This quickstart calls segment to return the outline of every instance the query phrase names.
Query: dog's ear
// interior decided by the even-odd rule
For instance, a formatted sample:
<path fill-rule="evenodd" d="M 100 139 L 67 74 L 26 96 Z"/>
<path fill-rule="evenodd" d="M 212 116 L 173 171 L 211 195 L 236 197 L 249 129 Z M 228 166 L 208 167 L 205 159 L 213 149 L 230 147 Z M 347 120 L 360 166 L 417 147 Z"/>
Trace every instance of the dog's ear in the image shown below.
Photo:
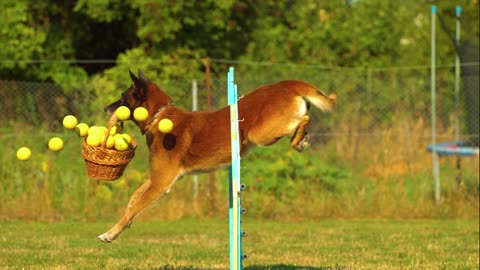
<path fill-rule="evenodd" d="M 136 77 L 129 69 L 129 73 L 133 83 L 133 97 L 137 100 L 144 100 L 146 97 L 146 88 L 148 81 L 147 82 L 143 75 L 144 74 L 140 73 L 140 78 Z"/>
<path fill-rule="evenodd" d="M 150 81 L 148 80 L 140 69 L 138 69 L 138 75 L 140 80 L 141 80 L 146 84 Z"/>
<path fill-rule="evenodd" d="M 142 81 L 137 77 L 129 70 L 129 73 L 132 80 L 133 84 L 134 87 L 142 85 Z"/>

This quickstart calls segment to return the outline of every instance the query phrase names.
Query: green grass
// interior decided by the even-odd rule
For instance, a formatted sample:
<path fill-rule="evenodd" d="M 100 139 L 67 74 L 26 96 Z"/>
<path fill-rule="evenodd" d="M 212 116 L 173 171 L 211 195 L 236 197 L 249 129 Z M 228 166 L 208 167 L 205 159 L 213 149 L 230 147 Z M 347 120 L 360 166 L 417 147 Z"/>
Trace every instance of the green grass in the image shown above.
<path fill-rule="evenodd" d="M 278 270 L 323 269 L 479 269 L 479 223 L 478 219 L 464 220 L 411 220 L 405 221 L 369 220 L 329 220 L 317 222 L 289 222 L 249 220 L 247 215 L 244 219 L 244 229 L 250 235 L 243 241 L 244 251 L 250 256 L 244 263 L 244 269 L 250 270 L 269 269 Z M 97 222 L 29 223 L 14 221 L 0 223 L 0 269 L 166 269 L 170 270 L 187 269 L 228 269 L 228 220 L 180 220 L 178 221 L 138 221 L 111 244 L 104 244 L 97 241 L 96 236 L 109 228 L 114 223 Z"/>
<path fill-rule="evenodd" d="M 248 195 L 242 202 L 248 210 L 250 216 L 266 219 L 295 220 L 318 220 L 328 218 L 383 218 L 391 219 L 479 218 L 479 157 L 462 159 L 462 176 L 465 184 L 459 189 L 456 182 L 455 158 L 442 158 L 441 183 L 442 203 L 437 205 L 434 199 L 434 185 L 431 174 L 431 156 L 427 151 L 413 152 L 412 159 L 406 158 L 401 162 L 386 154 L 370 161 L 366 155 L 361 163 L 354 165 L 334 149 L 334 141 L 317 149 L 310 149 L 301 154 L 290 148 L 288 140 L 283 140 L 273 147 L 253 149 L 242 161 L 242 183 L 247 185 Z M 0 170 L 0 201 L 0 220 L 53 221 L 113 219 L 123 212 L 131 195 L 149 177 L 148 164 L 149 153 L 143 138 L 132 133 L 139 141 L 135 157 L 121 178 L 112 182 L 98 182 L 87 176 L 84 161 L 81 155 L 81 140 L 71 131 L 47 133 L 29 130 L 0 136 Z M 226 211 L 228 199 L 228 171 L 224 169 L 214 173 L 215 183 L 211 186 L 208 173 L 199 175 L 198 198 L 193 197 L 194 190 L 191 177 L 187 176 L 173 186 L 170 194 L 158 202 L 165 211 L 147 212 L 153 219 L 169 219 L 205 217 L 221 217 Z M 59 153 L 46 150 L 46 144 L 51 136 L 58 136 L 64 139 L 65 147 Z M 29 161 L 17 161 L 15 153 L 18 148 L 26 145 L 32 148 L 33 155 Z M 164 208 L 165 204 L 176 207 Z"/>

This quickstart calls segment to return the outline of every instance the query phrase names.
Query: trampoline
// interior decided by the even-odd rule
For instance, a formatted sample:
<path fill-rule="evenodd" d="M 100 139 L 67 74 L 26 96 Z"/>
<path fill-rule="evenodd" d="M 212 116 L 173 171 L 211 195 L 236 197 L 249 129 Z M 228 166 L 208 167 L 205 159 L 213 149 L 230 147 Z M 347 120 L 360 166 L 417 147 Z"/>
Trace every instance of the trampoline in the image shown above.
<path fill-rule="evenodd" d="M 455 63 L 455 135 L 454 141 L 438 142 L 436 136 L 436 68 L 435 53 L 436 55 L 436 24 L 437 10 L 435 5 L 431 5 L 431 99 L 432 103 L 431 111 L 432 141 L 427 150 L 432 153 L 432 162 L 433 176 L 435 183 L 435 198 L 437 205 L 441 202 L 440 197 L 441 193 L 440 184 L 440 164 L 439 160 L 440 156 L 456 156 L 456 162 L 457 175 L 456 179 L 459 190 L 463 183 L 461 167 L 461 161 L 462 157 L 479 157 L 479 146 L 478 148 L 479 137 L 478 133 L 479 129 L 478 113 L 479 107 L 478 102 L 479 98 L 478 81 L 478 66 L 463 66 L 463 73 L 460 72 L 460 57 L 464 63 L 473 60 L 478 62 L 478 47 L 473 47 L 469 45 L 469 41 L 460 42 L 461 18 L 461 7 L 456 5 L 456 25 L 455 36 L 450 35 L 445 23 L 439 16 L 442 27 L 454 43 L 456 48 Z M 468 133 L 463 135 L 470 135 L 469 143 L 460 140 L 460 78 L 461 74 L 464 82 L 463 86 L 466 110 L 466 125 Z M 472 73 L 476 76 L 471 79 Z"/>
<path fill-rule="evenodd" d="M 468 142 L 457 141 L 454 141 L 450 142 L 444 142 L 435 144 L 435 152 L 439 155 L 448 155 L 469 156 L 478 156 L 480 151 L 478 146 L 472 146 L 467 143 Z M 433 152 L 433 144 L 432 144 L 428 146 L 428 150 L 429 152 Z"/>

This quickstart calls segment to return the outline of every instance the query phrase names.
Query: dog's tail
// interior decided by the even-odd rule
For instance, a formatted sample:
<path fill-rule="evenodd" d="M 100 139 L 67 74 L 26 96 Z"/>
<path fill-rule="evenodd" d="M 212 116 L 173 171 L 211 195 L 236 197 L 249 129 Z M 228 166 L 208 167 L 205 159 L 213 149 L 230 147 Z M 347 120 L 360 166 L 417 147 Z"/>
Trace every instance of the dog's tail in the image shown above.
<path fill-rule="evenodd" d="M 337 94 L 333 93 L 327 96 L 326 94 L 325 94 L 320 90 L 316 88 L 312 85 L 308 85 L 307 87 L 302 87 L 302 96 L 316 107 L 325 112 L 330 112 L 335 106 L 337 102 Z"/>

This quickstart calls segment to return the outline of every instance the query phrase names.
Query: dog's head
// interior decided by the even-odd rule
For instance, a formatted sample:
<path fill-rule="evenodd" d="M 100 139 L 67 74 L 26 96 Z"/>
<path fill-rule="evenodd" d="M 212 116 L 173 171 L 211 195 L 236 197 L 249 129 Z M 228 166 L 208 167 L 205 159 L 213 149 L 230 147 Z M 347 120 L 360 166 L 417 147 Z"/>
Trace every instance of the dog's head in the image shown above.
<path fill-rule="evenodd" d="M 105 107 L 104 111 L 111 114 L 114 113 L 117 108 L 121 106 L 125 106 L 129 108 L 132 112 L 138 107 L 145 107 L 148 111 L 150 115 L 163 106 L 165 106 L 172 103 L 171 98 L 166 94 L 156 85 L 148 80 L 143 73 L 139 69 L 138 73 L 138 77 L 134 75 L 130 70 L 129 73 L 132 81 L 132 85 L 126 90 L 122 94 L 120 99 Z"/>
<path fill-rule="evenodd" d="M 131 110 L 137 108 L 135 107 L 143 106 L 146 100 L 147 96 L 148 86 L 149 82 L 147 78 L 143 74 L 139 69 L 139 77 L 135 76 L 130 70 L 129 73 L 132 80 L 132 85 L 126 90 L 122 94 L 120 99 L 105 107 L 104 111 L 108 113 L 114 113 L 117 108 L 121 106 L 126 106 Z"/>

